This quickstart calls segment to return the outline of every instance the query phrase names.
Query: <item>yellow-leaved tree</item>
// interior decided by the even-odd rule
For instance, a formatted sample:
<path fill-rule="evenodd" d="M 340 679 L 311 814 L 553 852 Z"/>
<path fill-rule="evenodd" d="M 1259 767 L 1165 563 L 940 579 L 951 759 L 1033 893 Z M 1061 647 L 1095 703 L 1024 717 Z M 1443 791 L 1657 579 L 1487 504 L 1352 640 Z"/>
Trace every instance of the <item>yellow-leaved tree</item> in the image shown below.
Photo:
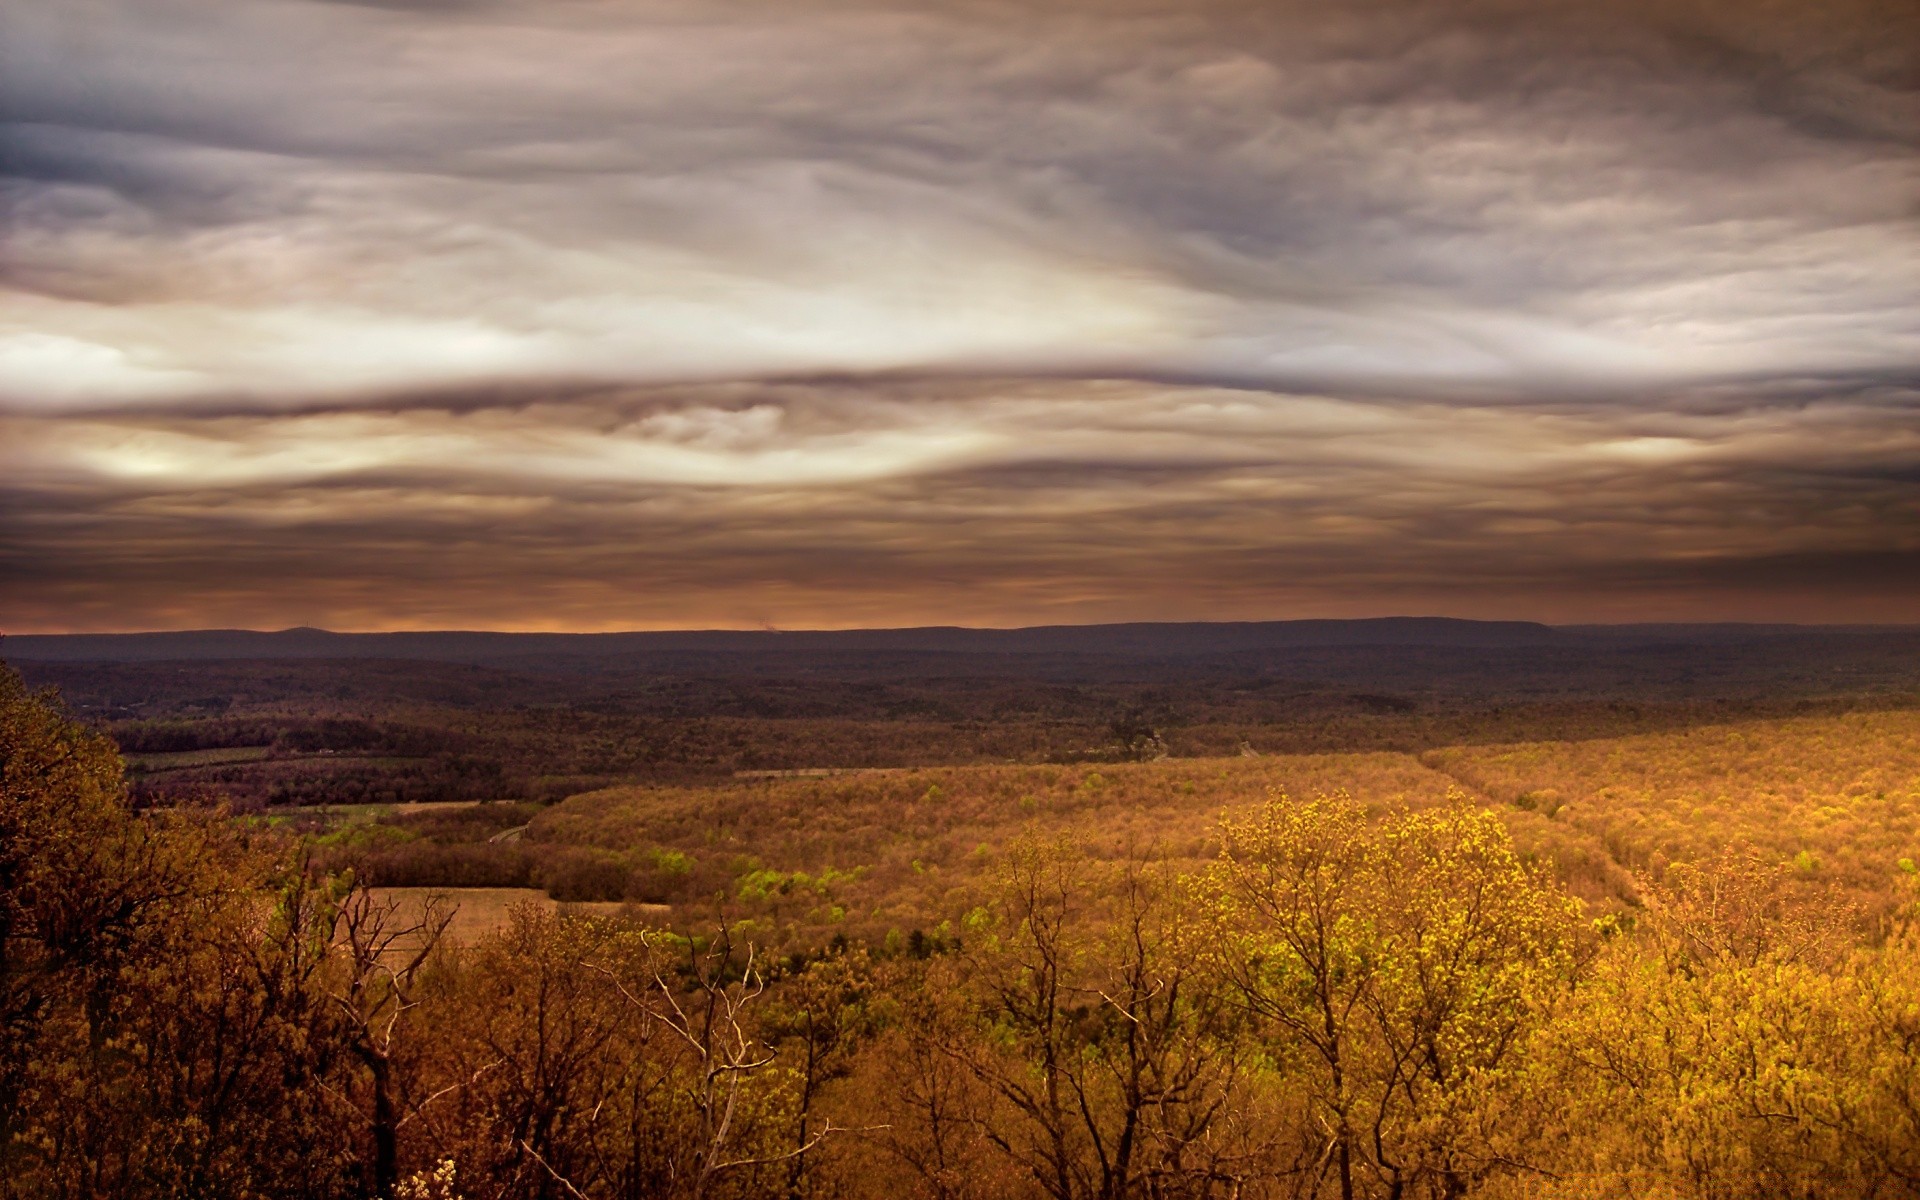
<path fill-rule="evenodd" d="M 213 814 L 135 814 L 126 802 L 114 743 L 72 721 L 53 696 L 31 692 L 13 671 L 0 667 L 0 1196 L 69 1197 L 347 1196 L 356 1189 L 356 1157 L 354 1109 L 339 1099 L 353 1085 L 336 1023 L 316 984 L 325 968 L 332 909 L 324 896 L 251 842 L 246 830 Z"/>
<path fill-rule="evenodd" d="M 1557 1103 L 1566 1134 L 1560 1173 L 1613 1193 L 1723 1200 L 1810 1196 L 1909 1196 L 1920 1186 L 1920 954 L 1920 938 L 1905 916 L 1880 946 L 1856 946 L 1850 910 L 1829 896 L 1799 886 L 1792 866 L 1750 848 L 1736 847 L 1705 863 L 1676 865 L 1663 883 L 1644 882 L 1645 907 L 1632 931 L 1611 936 L 1579 996 L 1537 1055 L 1545 1094 Z"/>
<path fill-rule="evenodd" d="M 1378 820 L 1345 795 L 1294 803 L 1279 795 L 1251 816 L 1225 822 L 1223 853 L 1207 879 L 1223 973 L 1258 1026 L 1279 1068 L 1306 1092 L 1320 1144 L 1308 1195 L 1331 1189 L 1346 1200 L 1356 1196 L 1461 1196 L 1492 1175 L 1526 1169 L 1523 1129 L 1510 1119 L 1525 1046 L 1567 989 L 1575 963 L 1579 906 L 1521 861 L 1496 815 L 1460 802 L 1435 810 L 1392 813 Z"/>

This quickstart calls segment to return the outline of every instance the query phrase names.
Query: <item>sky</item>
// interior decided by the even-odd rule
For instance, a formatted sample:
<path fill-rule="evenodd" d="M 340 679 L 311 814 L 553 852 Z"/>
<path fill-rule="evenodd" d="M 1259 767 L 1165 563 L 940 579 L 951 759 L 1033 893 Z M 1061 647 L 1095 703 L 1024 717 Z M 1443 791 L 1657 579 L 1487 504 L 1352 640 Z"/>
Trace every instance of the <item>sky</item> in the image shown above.
<path fill-rule="evenodd" d="M 1920 7 L 1907 0 L 1347 0 L 870 0 L 0 0 L 0 629 L 15 633 L 221 627 L 597 629 L 979 625 L 1432 614 L 1555 621 L 1920 621 Z"/>

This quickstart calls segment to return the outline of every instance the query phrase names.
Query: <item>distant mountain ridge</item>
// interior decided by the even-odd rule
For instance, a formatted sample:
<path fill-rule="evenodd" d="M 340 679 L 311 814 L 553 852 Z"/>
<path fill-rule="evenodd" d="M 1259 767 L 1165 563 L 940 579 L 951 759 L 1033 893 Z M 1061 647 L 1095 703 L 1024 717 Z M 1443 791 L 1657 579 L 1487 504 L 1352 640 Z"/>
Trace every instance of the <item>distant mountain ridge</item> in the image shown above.
<path fill-rule="evenodd" d="M 542 659 L 603 659 L 663 655 L 856 654 L 1059 655 L 1181 659 L 1294 648 L 1387 646 L 1510 649 L 1632 642 L 1701 643 L 1872 632 L 1875 626 L 1689 625 L 1552 626 L 1524 621 L 1480 621 L 1437 616 L 1247 622 L 1132 623 L 991 629 L 948 626 L 827 631 L 656 631 L 572 634 L 459 631 L 340 633 L 305 627 L 278 631 L 224 630 L 104 634 L 14 635 L 0 640 L 0 658 L 42 662 L 139 662 L 219 660 L 352 659 L 414 660 L 474 664 L 523 664 Z"/>

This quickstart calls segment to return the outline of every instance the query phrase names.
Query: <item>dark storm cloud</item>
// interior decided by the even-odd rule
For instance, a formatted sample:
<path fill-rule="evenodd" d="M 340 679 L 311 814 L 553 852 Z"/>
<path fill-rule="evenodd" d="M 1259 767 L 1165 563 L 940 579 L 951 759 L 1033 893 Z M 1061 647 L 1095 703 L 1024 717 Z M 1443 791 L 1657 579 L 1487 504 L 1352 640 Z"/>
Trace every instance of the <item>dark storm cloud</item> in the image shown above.
<path fill-rule="evenodd" d="M 188 613 L 289 624 L 813 624 L 1193 615 L 1246 619 L 1286 606 L 1389 612 L 1410 605 L 1581 617 L 1700 613 L 1898 616 L 1911 601 L 1898 570 L 1862 566 L 1825 577 L 1808 564 L 1903 564 L 1920 552 L 1918 395 L 1810 394 L 1735 411 L 1726 405 L 1536 410 L 1129 383 L 1009 381 L 627 388 L 496 407 L 421 406 L 279 414 L 8 419 L 8 473 L 11 535 L 0 546 L 7 609 L 32 622 L 88 620 L 93 608 L 175 625 Z"/>
<path fill-rule="evenodd" d="M 1917 541 L 1920 321 L 1920 13 L 1907 3 L 1093 3 L 446 2 L 0 0 L 6 251 L 0 258 L 0 613 L 21 628 L 145 624 L 851 624 L 1438 609 L 1511 615 L 1864 615 L 1895 613 Z"/>

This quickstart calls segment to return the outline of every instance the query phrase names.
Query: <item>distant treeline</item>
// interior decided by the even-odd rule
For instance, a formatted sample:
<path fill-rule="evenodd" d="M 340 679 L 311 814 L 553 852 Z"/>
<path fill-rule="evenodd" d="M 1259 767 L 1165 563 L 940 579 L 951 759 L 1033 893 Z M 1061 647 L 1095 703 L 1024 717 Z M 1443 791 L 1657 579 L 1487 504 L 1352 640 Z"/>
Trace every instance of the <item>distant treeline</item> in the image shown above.
<path fill-rule="evenodd" d="M 425 756 L 475 745 L 478 740 L 445 730 L 341 717 L 271 719 L 255 717 L 199 720 L 141 720 L 121 722 L 112 727 L 113 738 L 124 754 L 163 754 L 215 748 L 266 746 L 290 754 L 323 752 L 405 756 Z"/>
<path fill-rule="evenodd" d="M 1456 745 L 1614 737 L 1758 717 L 1920 707 L 1920 630 L 1664 627 L 1558 630 L 1525 624 L 1391 621 L 1112 627 L 1015 631 L 920 630 L 791 635 L 717 633 L 581 639 L 458 634 L 355 638 L 310 630 L 267 635 L 226 632 L 127 638 L 9 639 L 6 646 L 49 657 L 24 664 L 30 680 L 59 686 L 73 710 L 131 754 L 136 802 L 164 808 L 214 797 L 249 806 L 505 799 L 544 801 L 619 784 L 722 779 L 737 771 L 1004 763 L 1124 762 L 1143 758 L 1379 751 L 1418 753 Z M 257 756 L 183 757 L 226 749 L 265 750 Z M 340 657 L 373 652 L 427 656 L 418 659 Z M 114 652 L 120 662 L 76 658 Z"/>

